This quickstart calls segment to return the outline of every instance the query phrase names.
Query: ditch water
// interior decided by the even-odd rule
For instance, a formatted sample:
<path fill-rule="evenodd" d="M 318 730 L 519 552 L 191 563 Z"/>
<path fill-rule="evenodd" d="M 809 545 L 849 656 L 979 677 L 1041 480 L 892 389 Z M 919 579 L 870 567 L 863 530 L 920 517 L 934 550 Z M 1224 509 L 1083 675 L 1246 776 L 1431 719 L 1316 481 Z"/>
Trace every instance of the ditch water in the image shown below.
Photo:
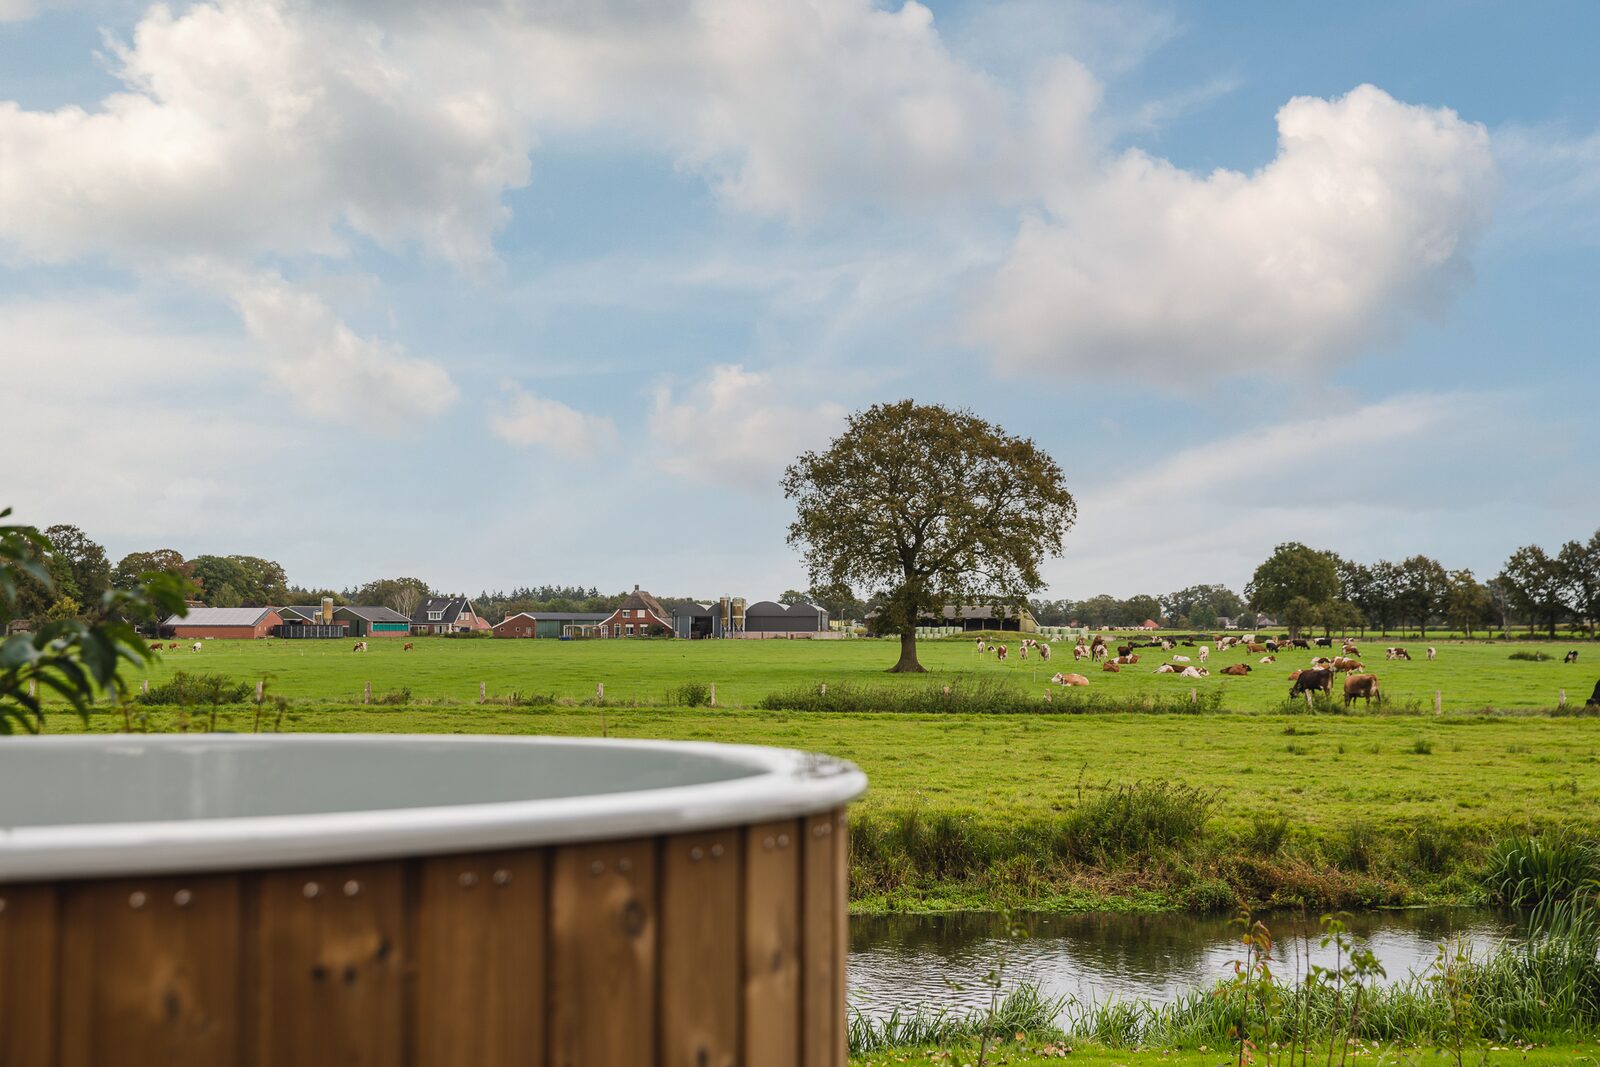
<path fill-rule="evenodd" d="M 1241 953 L 1239 925 L 1223 916 L 1113 914 L 1025 914 L 1011 918 L 1024 936 L 1008 938 L 1005 918 L 986 912 L 934 915 L 861 916 L 851 919 L 849 969 L 850 1005 L 868 1015 L 883 1015 L 893 1008 L 987 1006 L 989 995 L 986 975 L 1004 959 L 1002 983 L 1008 989 L 1024 980 L 1037 983 L 1048 996 L 1103 1001 L 1111 998 L 1168 1001 L 1227 977 Z M 1513 915 L 1476 907 L 1360 912 L 1347 918 L 1349 937 L 1375 953 L 1391 981 L 1428 970 L 1441 944 L 1461 942 L 1478 951 L 1521 936 Z M 1289 978 L 1303 972 L 1308 949 L 1312 965 L 1333 966 L 1334 951 L 1319 947 L 1321 932 L 1316 916 L 1262 915 L 1276 942 L 1277 974 Z"/>

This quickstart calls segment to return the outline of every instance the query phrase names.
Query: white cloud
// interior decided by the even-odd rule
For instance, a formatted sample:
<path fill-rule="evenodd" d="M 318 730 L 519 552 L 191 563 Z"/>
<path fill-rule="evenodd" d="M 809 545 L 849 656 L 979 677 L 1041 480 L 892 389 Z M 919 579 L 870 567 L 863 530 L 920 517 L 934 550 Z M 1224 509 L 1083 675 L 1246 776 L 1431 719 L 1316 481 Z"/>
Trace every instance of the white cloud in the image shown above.
<path fill-rule="evenodd" d="M 671 474 L 698 483 L 732 487 L 754 492 L 770 492 L 776 488 L 784 466 L 807 448 L 822 447 L 842 424 L 846 411 L 832 402 L 794 404 L 791 386 L 770 372 L 751 372 L 738 365 L 716 365 L 705 378 L 680 394 L 665 386 L 658 389 L 649 425 L 660 467 Z"/>
<path fill-rule="evenodd" d="M 1438 312 L 1469 275 L 1468 252 L 1489 220 L 1498 182 L 1486 131 L 1449 111 L 1407 105 L 1368 85 L 1334 101 L 1296 97 L 1278 112 L 1279 150 L 1275 160 L 1253 175 L 1221 170 L 1200 178 L 1135 151 L 1111 161 L 1096 180 L 1082 187 L 1067 185 L 1048 197 L 1052 215 L 1028 220 L 968 325 L 970 336 L 993 347 L 1001 363 L 1015 371 L 1042 366 L 1063 371 L 1092 367 L 1194 373 L 1311 366 L 1353 356 L 1365 345 L 1392 336 L 1416 315 Z"/>
<path fill-rule="evenodd" d="M 564 455 L 582 457 L 610 448 L 616 443 L 617 435 L 615 424 L 610 418 L 586 414 L 558 401 L 527 392 L 507 382 L 503 387 L 509 402 L 491 418 L 491 431 L 502 440 L 515 445 L 544 447 Z"/>
<path fill-rule="evenodd" d="M 1600 241 L 1600 130 L 1578 135 L 1558 128 L 1513 126 L 1496 130 L 1493 147 L 1506 176 L 1507 194 L 1503 218 L 1495 229 L 1512 237 L 1562 241 Z"/>

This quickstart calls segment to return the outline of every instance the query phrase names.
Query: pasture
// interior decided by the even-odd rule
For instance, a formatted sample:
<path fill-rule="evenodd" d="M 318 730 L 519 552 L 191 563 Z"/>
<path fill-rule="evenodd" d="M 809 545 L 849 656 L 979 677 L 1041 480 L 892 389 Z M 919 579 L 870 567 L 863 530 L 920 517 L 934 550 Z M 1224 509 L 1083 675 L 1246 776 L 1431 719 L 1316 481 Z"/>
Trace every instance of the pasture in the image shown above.
<path fill-rule="evenodd" d="M 1054 672 L 1076 670 L 1089 678 L 1088 692 L 1133 699 L 1151 694 L 1219 691 L 1226 711 L 1276 710 L 1288 695 L 1288 671 L 1308 665 L 1312 654 L 1301 650 L 1279 654 L 1276 664 L 1260 665 L 1261 656 L 1235 650 L 1210 656 L 1208 678 L 1188 679 L 1152 673 L 1172 655 L 1142 648 L 1140 662 L 1113 675 L 1086 661 L 1075 666 L 1069 649 L 1058 645 L 1049 664 L 1033 654 L 1022 660 L 1013 642 L 1007 662 L 976 653 L 974 642 L 959 638 L 918 642 L 927 676 L 894 676 L 883 672 L 895 659 L 896 645 L 888 640 L 646 641 L 581 641 L 417 638 L 410 653 L 395 639 L 373 639 L 366 653 L 351 652 L 351 641 L 206 641 L 196 654 L 185 640 L 132 680 L 160 682 L 177 670 L 218 672 L 250 683 L 265 677 L 271 692 L 295 702 L 358 702 L 368 681 L 375 695 L 408 690 L 413 701 L 476 703 L 481 682 L 492 697 L 536 694 L 573 702 L 592 699 L 603 682 L 607 701 L 671 706 L 677 688 L 691 683 L 716 684 L 718 704 L 752 706 L 774 691 L 821 684 L 921 687 L 966 677 L 1008 682 L 1043 697 Z M 1381 637 L 1362 643 L 1365 667 L 1379 676 L 1383 694 L 1392 707 L 1433 710 L 1436 691 L 1445 711 L 1551 709 L 1565 688 L 1568 702 L 1582 706 L 1600 673 L 1600 645 L 1440 641 L 1438 660 L 1427 662 L 1424 645 L 1409 643 L 1414 660 L 1385 662 Z M 1253 671 L 1243 678 L 1219 675 L 1221 666 L 1247 662 Z M 1552 656 L 1544 663 L 1509 659 L 1511 653 L 1536 651 Z M 1565 652 L 1580 648 L 1579 664 L 1562 664 Z M 1196 649 L 1178 648 L 1173 653 L 1194 656 Z"/>

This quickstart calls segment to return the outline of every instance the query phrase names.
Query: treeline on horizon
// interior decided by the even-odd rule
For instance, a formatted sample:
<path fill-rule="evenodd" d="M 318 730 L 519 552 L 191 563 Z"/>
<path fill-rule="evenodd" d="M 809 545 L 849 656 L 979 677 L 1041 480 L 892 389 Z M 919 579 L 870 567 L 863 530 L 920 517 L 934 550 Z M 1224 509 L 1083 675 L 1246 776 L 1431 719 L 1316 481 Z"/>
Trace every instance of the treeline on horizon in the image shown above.
<path fill-rule="evenodd" d="M 1520 625 L 1554 634 L 1559 625 L 1578 625 L 1593 635 L 1600 612 L 1600 532 L 1583 541 L 1569 540 L 1552 553 L 1535 544 L 1516 548 L 1497 575 L 1482 582 L 1467 568 L 1450 569 L 1425 554 L 1367 564 L 1296 542 L 1280 544 L 1257 569 L 1241 594 L 1215 583 L 1195 585 L 1168 594 L 1026 601 L 1039 624 L 1048 626 L 1131 627 L 1152 619 L 1163 626 L 1204 630 L 1258 611 L 1283 627 L 1338 632 L 1406 627 L 1508 632 Z M 170 548 L 128 553 L 113 566 L 103 547 L 74 525 L 57 524 L 43 531 L 55 547 L 45 561 L 56 590 L 29 579 L 19 589 L 19 618 L 38 619 L 78 617 L 88 613 L 109 588 L 133 589 L 140 575 L 159 570 L 182 578 L 191 599 L 216 607 L 315 604 L 326 595 L 339 604 L 382 604 L 410 616 L 428 596 L 455 595 L 417 577 L 380 578 L 341 590 L 293 585 L 276 561 L 248 555 L 201 555 L 189 558 Z M 481 615 L 494 620 L 520 612 L 610 612 L 628 593 L 607 594 L 592 586 L 537 585 L 482 592 L 471 598 Z M 864 600 L 848 589 L 789 590 L 777 597 L 781 603 L 815 602 L 836 619 L 862 619 L 884 598 L 882 592 Z M 715 597 L 659 597 L 665 605 L 684 600 L 714 603 Z"/>

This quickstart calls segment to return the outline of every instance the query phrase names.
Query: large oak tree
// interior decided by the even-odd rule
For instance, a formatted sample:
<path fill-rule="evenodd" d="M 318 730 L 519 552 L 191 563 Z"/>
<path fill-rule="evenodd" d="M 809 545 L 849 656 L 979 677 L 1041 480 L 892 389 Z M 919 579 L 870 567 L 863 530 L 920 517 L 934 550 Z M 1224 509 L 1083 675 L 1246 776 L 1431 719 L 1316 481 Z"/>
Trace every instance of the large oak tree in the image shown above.
<path fill-rule="evenodd" d="M 857 412 L 825 452 L 805 452 L 786 470 L 782 483 L 786 496 L 796 501 L 797 515 L 789 530 L 789 542 L 799 548 L 813 587 L 859 587 L 877 594 L 880 604 L 879 630 L 901 635 L 901 654 L 892 672 L 922 672 L 916 653 L 917 619 L 946 605 L 968 603 L 1018 603 L 1044 584 L 1038 569 L 1046 557 L 1059 555 L 1077 509 L 1058 464 L 1030 440 L 1017 437 L 967 411 L 905 400 Z"/>

